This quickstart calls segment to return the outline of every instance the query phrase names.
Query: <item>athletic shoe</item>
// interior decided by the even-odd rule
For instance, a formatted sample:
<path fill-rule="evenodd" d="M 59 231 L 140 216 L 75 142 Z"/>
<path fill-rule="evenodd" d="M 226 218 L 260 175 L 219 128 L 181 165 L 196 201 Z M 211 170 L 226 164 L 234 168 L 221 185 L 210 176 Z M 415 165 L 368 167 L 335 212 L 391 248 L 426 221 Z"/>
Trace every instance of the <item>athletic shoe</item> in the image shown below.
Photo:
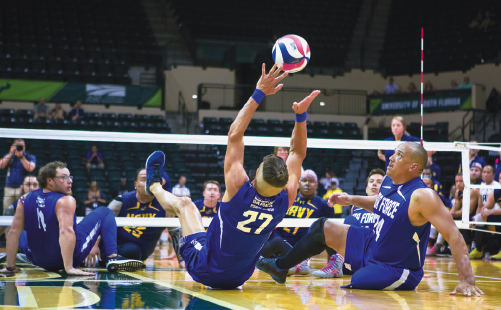
<path fill-rule="evenodd" d="M 445 247 L 445 249 L 440 251 L 437 251 L 436 255 L 442 257 L 449 256 L 447 257 L 452 257 L 452 255 L 451 251 L 449 247 Z"/>
<path fill-rule="evenodd" d="M 108 261 L 106 265 L 106 267 L 109 272 L 126 271 L 135 271 L 143 267 L 144 266 L 142 261 L 138 260 L 130 259 L 125 258 L 119 255 L 116 256 L 108 259 Z"/>
<path fill-rule="evenodd" d="M 309 259 L 307 259 L 294 267 L 290 268 L 288 272 L 289 277 L 290 276 L 295 275 L 306 275 L 310 274 L 311 271 L 308 265 L 309 261 Z"/>
<path fill-rule="evenodd" d="M 331 257 L 329 262 L 326 266 L 321 269 L 314 272 L 313 271 L 313 275 L 314 275 L 321 278 L 341 278 L 343 275 L 343 269 L 344 259 L 340 254 L 336 254 Z"/>
<path fill-rule="evenodd" d="M 501 251 L 495 255 L 490 256 L 490 259 L 493 260 L 501 260 Z"/>
<path fill-rule="evenodd" d="M 182 229 L 180 226 L 179 228 L 171 229 L 169 229 L 169 235 L 171 236 L 172 242 L 173 247 L 179 263 L 181 264 L 184 260 L 179 252 L 179 241 L 182 236 Z"/>
<path fill-rule="evenodd" d="M 160 172 L 163 168 L 165 161 L 165 154 L 161 151 L 154 151 L 148 158 L 146 162 L 147 181 L 145 185 L 145 190 L 148 195 L 153 196 L 153 194 L 149 189 L 151 184 L 157 182 L 161 183 L 162 181 Z"/>
<path fill-rule="evenodd" d="M 431 248 L 427 250 L 426 255 L 427 256 L 436 256 L 437 254 L 436 248 L 435 247 L 431 247 Z"/>
<path fill-rule="evenodd" d="M 16 258 L 16 262 L 19 263 L 31 263 L 25 254 L 21 253 L 18 253 Z M 7 253 L 0 253 L 0 264 L 3 263 L 5 263 L 7 259 Z"/>
<path fill-rule="evenodd" d="M 471 259 L 480 259 L 482 258 L 484 254 L 483 251 L 478 251 L 478 249 L 476 248 L 470 252 L 469 257 Z"/>
<path fill-rule="evenodd" d="M 279 258 L 268 258 L 260 257 L 256 264 L 256 267 L 260 270 L 264 272 L 269 274 L 277 283 L 281 283 L 282 284 L 286 282 L 286 278 L 288 274 L 289 269 L 279 269 L 276 265 L 276 260 Z"/>

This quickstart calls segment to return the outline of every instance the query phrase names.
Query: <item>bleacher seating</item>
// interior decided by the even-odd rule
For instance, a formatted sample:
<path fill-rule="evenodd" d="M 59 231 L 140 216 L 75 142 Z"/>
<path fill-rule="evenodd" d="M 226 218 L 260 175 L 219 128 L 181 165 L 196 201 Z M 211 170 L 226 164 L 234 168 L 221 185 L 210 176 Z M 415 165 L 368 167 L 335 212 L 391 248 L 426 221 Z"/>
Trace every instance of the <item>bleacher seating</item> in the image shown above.
<path fill-rule="evenodd" d="M 0 1 L 0 78 L 9 78 L 109 84 L 131 84 L 127 73 L 130 65 L 157 65 L 160 60 L 157 44 L 141 3 L 135 0 L 87 1 L 37 1 L 30 0 L 22 2 L 10 1 Z"/>

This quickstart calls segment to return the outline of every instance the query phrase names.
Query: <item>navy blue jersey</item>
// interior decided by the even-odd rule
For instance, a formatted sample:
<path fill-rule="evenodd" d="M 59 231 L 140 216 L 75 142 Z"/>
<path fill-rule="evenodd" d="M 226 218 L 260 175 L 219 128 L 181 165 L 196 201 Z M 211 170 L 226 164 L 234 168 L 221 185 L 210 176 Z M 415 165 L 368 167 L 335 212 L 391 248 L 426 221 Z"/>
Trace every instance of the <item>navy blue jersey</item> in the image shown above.
<path fill-rule="evenodd" d="M 404 184 L 393 184 L 393 180 L 387 175 L 383 180 L 378 196 L 374 205 L 374 213 L 378 217 L 373 229 L 373 239 L 371 243 L 372 253 L 374 259 L 392 266 L 416 271 L 422 269 L 424 262 L 431 224 L 429 222 L 419 227 L 412 225 L 409 220 L 408 211 L 412 193 L 416 190 L 422 188 L 428 188 L 421 178 L 416 178 Z"/>
<path fill-rule="evenodd" d="M 420 142 L 420 139 L 416 137 L 404 134 L 403 134 L 401 138 L 401 142 L 406 142 L 411 141 Z M 394 154 L 394 150 L 386 150 L 384 151 L 385 157 L 385 172 L 387 168 L 390 161 L 389 158 Z M 395 137 L 393 135 L 392 137 L 386 138 L 385 141 L 395 141 Z"/>
<path fill-rule="evenodd" d="M 301 198 L 300 194 L 298 194 L 292 206 L 287 211 L 285 218 L 319 218 L 321 217 L 334 218 L 334 208 L 329 207 L 326 201 L 319 196 L 315 196 L 311 199 L 307 199 Z M 281 227 L 276 229 L 276 233 L 293 245 L 308 233 L 309 228 L 307 227 L 302 228 L 298 227 Z"/>
<path fill-rule="evenodd" d="M 240 280 L 245 281 L 251 276 L 255 269 L 255 264 L 275 227 L 282 221 L 288 209 L 289 201 L 287 192 L 283 189 L 277 196 L 267 197 L 259 195 L 248 180 L 230 201 L 221 203 L 219 211 L 208 228 L 206 238 L 207 251 L 202 253 L 209 253 L 206 257 L 201 258 L 201 262 L 209 273 L 220 278 L 224 277 L 232 281 Z"/>
<path fill-rule="evenodd" d="M 486 166 L 484 165 L 488 165 L 487 164 L 483 158 L 481 158 L 478 154 L 471 160 L 470 161 L 470 168 L 472 164 L 473 163 L 477 163 L 477 162 L 481 164 L 482 168 Z M 458 173 L 462 173 L 462 162 L 460 162 L 460 164 L 459 168 Z"/>
<path fill-rule="evenodd" d="M 36 265 L 45 268 L 57 267 L 62 265 L 63 263 L 59 241 L 59 223 L 56 214 L 56 204 L 58 200 L 66 195 L 55 192 L 43 192 L 42 188 L 29 193 L 26 198 L 24 204 L 25 230 L 27 233 L 28 246 L 30 251 L 27 254 L 29 259 Z M 76 215 L 74 215 L 73 223 L 73 227 L 76 227 Z"/>
<path fill-rule="evenodd" d="M 366 228 L 373 229 L 374 224 L 376 221 L 377 216 L 375 214 L 368 211 L 364 209 L 353 206 L 352 213 L 353 216 L 357 219 L 360 224 L 360 226 Z"/>
<path fill-rule="evenodd" d="M 429 166 L 431 168 L 432 174 L 432 179 L 435 181 L 433 182 L 441 180 L 440 179 L 441 174 L 441 170 L 439 166 L 437 164 L 433 163 Z"/>
<path fill-rule="evenodd" d="M 213 208 L 212 208 L 205 206 L 204 201 L 204 199 L 199 199 L 201 200 L 194 201 L 194 203 L 197 207 L 200 212 L 202 218 L 212 218 L 217 215 L 217 213 L 220 207 L 220 202 L 217 202 L 216 206 Z"/>
<path fill-rule="evenodd" d="M 439 181 L 433 180 L 433 190 L 438 194 L 443 196 L 442 188 L 442 184 Z"/>
<path fill-rule="evenodd" d="M 501 189 L 495 189 L 494 192 L 494 201 L 497 203 L 501 203 Z"/>
<path fill-rule="evenodd" d="M 143 260 L 153 253 L 161 234 L 166 229 L 161 227 L 117 227 L 117 244 L 122 244 L 131 242 L 137 245 L 141 248 L 142 258 Z M 151 202 L 142 204 L 137 200 L 136 191 L 132 191 L 123 195 L 121 200 L 123 204 L 118 217 L 152 218 L 159 217 L 165 217 L 166 213 L 155 197 Z M 119 201 L 121 199 L 117 197 Z"/>
<path fill-rule="evenodd" d="M 501 164 L 497 164 L 497 161 L 500 159 L 496 159 L 496 163 L 497 167 L 496 167 L 494 180 L 498 182 L 499 182 L 499 176 L 501 172 Z"/>

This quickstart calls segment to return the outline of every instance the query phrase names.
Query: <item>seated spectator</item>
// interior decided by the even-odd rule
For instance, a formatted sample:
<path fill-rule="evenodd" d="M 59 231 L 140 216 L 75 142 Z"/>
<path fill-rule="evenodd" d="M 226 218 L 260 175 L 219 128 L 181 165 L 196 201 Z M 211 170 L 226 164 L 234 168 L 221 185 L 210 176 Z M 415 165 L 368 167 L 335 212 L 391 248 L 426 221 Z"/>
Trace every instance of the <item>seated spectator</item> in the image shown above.
<path fill-rule="evenodd" d="M 180 197 L 187 197 L 191 198 L 191 194 L 189 188 L 188 188 L 185 186 L 186 182 L 186 178 L 184 175 L 180 175 L 178 182 L 180 182 L 172 188 L 172 194 L 177 196 Z"/>
<path fill-rule="evenodd" d="M 50 117 L 54 120 L 59 119 L 63 119 L 65 118 L 64 111 L 61 106 L 61 103 L 56 103 L 55 107 L 50 113 Z"/>
<path fill-rule="evenodd" d="M 472 87 L 472 82 L 470 82 L 470 78 L 467 76 L 464 77 L 464 82 L 459 85 L 459 89 L 471 89 Z"/>
<path fill-rule="evenodd" d="M 85 214 L 87 215 L 100 206 L 106 206 L 106 198 L 104 194 L 100 192 L 100 190 L 97 181 L 92 181 L 89 186 L 89 188 L 88 193 L 84 196 L 83 203 L 85 207 Z"/>
<path fill-rule="evenodd" d="M 404 92 L 408 93 L 412 93 L 417 92 L 417 89 L 414 83 L 412 82 L 411 81 L 407 87 L 407 88 Z"/>
<path fill-rule="evenodd" d="M 424 86 L 424 91 L 435 91 L 437 90 L 432 84 L 430 81 L 427 81 Z"/>
<path fill-rule="evenodd" d="M 384 92 L 386 94 L 394 94 L 399 91 L 398 85 L 394 84 L 393 76 L 389 78 L 389 83 L 385 85 Z"/>
<path fill-rule="evenodd" d="M 321 178 L 319 182 L 324 188 L 324 190 L 328 190 L 331 185 L 332 181 L 332 178 L 336 178 L 338 184 L 339 182 L 339 181 L 336 176 L 331 170 L 327 170 L 324 178 Z"/>
<path fill-rule="evenodd" d="M 449 89 L 454 90 L 458 89 L 458 85 L 456 81 L 454 80 L 452 80 L 451 83 L 451 88 Z"/>
<path fill-rule="evenodd" d="M 73 109 L 70 112 L 70 119 L 73 120 L 83 119 L 84 117 L 84 111 L 81 107 L 82 103 L 79 99 L 75 104 Z"/>
<path fill-rule="evenodd" d="M 41 97 L 40 102 L 35 106 L 34 111 L 34 118 L 35 120 L 39 118 L 44 119 L 50 118 L 49 109 L 47 105 L 45 103 L 45 98 Z"/>
<path fill-rule="evenodd" d="M 329 197 L 334 193 L 340 193 L 344 191 L 338 187 L 339 180 L 336 178 L 332 178 L 331 181 L 331 185 L 328 189 L 326 193 L 322 198 L 327 201 L 328 201 Z M 335 217 L 339 218 L 342 214 L 342 206 L 337 204 L 333 206 L 335 214 Z"/>
<path fill-rule="evenodd" d="M 113 197 L 115 197 L 123 195 L 129 192 L 128 188 L 127 187 L 127 179 L 126 177 L 122 177 L 118 186 L 115 186 L 115 188 L 113 188 Z"/>
<path fill-rule="evenodd" d="M 86 167 L 88 171 L 93 167 L 96 167 L 102 169 L 104 168 L 103 158 L 102 154 L 98 150 L 97 146 L 93 145 L 91 150 L 87 154 L 87 162 Z"/>
<path fill-rule="evenodd" d="M 219 199 L 221 196 L 220 190 L 220 186 L 219 182 L 213 180 L 209 180 L 204 183 L 203 199 L 197 200 L 193 202 L 199 210 L 202 218 L 212 218 L 216 215 L 220 205 Z"/>

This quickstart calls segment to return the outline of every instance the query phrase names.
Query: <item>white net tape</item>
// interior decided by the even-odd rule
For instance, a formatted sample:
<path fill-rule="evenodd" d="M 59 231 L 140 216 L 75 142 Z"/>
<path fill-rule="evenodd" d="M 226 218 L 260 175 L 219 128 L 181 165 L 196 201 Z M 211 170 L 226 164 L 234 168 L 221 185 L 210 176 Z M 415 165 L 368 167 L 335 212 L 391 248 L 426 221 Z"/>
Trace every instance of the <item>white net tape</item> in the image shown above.
<path fill-rule="evenodd" d="M 205 135 L 156 134 L 146 133 L 135 133 L 55 130 L 11 129 L 1 128 L 0 133 L 0 138 L 11 138 L 57 140 L 113 142 L 144 143 L 168 143 L 214 145 L 227 145 L 227 136 Z M 319 139 L 309 138 L 307 148 L 369 150 L 386 150 L 396 148 L 400 142 L 396 141 L 354 140 Z M 465 142 L 424 142 L 424 147 L 428 151 L 462 152 L 462 167 L 469 167 L 469 148 L 499 152 L 499 147 L 484 146 Z M 176 227 L 180 226 L 178 218 L 127 218 L 121 217 L 116 219 L 118 226 L 168 227 Z M 274 137 L 261 137 L 245 136 L 244 140 L 245 146 L 282 146 L 286 147 L 290 145 L 290 138 Z M 277 227 L 309 227 L 316 219 L 296 219 L 286 218 Z M 465 186 L 463 197 L 464 204 L 462 209 L 469 210 L 470 188 L 484 188 L 480 185 L 470 185 L 470 177 L 468 172 L 463 174 Z M 470 223 L 467 212 L 463 212 L 462 221 L 455 221 L 459 228 L 468 228 Z M 11 225 L 13 217 L 9 216 L 0 216 L 0 226 Z M 211 219 L 203 218 L 203 223 L 205 227 L 209 226 Z M 501 223 L 483 223 L 491 225 L 501 225 Z M 332 219 L 342 224 L 343 219 Z"/>

